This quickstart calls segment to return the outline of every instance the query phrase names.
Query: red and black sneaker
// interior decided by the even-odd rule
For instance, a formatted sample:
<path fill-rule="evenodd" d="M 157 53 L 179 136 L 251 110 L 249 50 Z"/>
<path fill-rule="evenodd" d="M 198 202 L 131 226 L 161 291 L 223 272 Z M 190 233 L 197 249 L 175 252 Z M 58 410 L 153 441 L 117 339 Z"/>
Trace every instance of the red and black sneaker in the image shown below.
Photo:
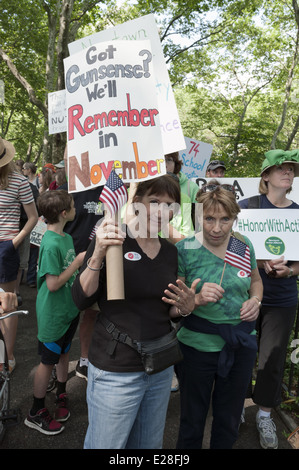
<path fill-rule="evenodd" d="M 64 426 L 52 418 L 47 408 L 42 408 L 44 409 L 39 410 L 35 416 L 28 415 L 24 422 L 27 426 L 40 432 L 47 435 L 55 435 L 60 433 L 64 430 Z"/>
<path fill-rule="evenodd" d="M 56 421 L 61 422 L 65 422 L 70 417 L 70 413 L 68 409 L 68 401 L 67 394 L 65 393 L 61 393 L 56 399 L 56 408 L 54 416 L 55 416 Z"/>

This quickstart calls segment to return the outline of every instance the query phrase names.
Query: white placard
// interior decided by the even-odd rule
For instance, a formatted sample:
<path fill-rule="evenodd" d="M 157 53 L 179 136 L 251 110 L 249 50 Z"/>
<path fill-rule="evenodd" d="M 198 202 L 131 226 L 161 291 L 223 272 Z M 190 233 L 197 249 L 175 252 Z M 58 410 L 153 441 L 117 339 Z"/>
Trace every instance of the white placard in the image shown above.
<path fill-rule="evenodd" d="M 255 251 L 256 259 L 275 259 L 284 256 L 285 259 L 294 261 L 299 260 L 298 240 L 299 230 L 299 209 L 260 209 L 256 210 L 250 209 L 242 209 L 238 216 L 238 220 L 234 229 L 244 235 L 248 237 L 253 244 Z"/>
<path fill-rule="evenodd" d="M 260 178 L 248 178 L 230 177 L 225 178 L 216 178 L 220 183 L 227 184 L 232 184 L 235 189 L 237 202 L 250 197 L 259 194 L 259 188 Z M 294 178 L 292 187 L 292 191 L 286 197 L 299 205 L 299 178 Z M 199 188 L 204 184 L 212 180 L 210 178 L 198 177 L 200 178 L 192 178 L 192 180 L 198 184 Z"/>
<path fill-rule="evenodd" d="M 44 221 L 43 217 L 40 217 L 36 225 L 33 229 L 30 234 L 30 243 L 37 246 L 40 246 L 42 238 L 47 229 L 47 225 Z"/>
<path fill-rule="evenodd" d="M 152 58 L 155 74 L 155 87 L 160 117 L 160 122 L 164 154 L 165 154 L 185 149 L 185 142 L 175 101 L 173 91 L 171 85 L 167 68 L 162 49 L 156 22 L 153 14 L 149 14 L 144 16 L 96 33 L 90 36 L 78 40 L 68 45 L 70 54 L 73 54 L 87 49 L 91 46 L 100 42 L 125 40 L 130 41 L 130 45 L 142 40 L 150 40 L 152 53 Z"/>
<path fill-rule="evenodd" d="M 209 163 L 213 148 L 212 144 L 209 144 L 186 137 L 185 136 L 186 149 L 179 152 L 180 158 L 183 162 L 183 165 L 181 171 L 186 175 L 188 179 L 191 179 L 205 176 L 207 167 Z"/>
<path fill-rule="evenodd" d="M 274 254 L 281 244 L 278 240 L 271 240 L 271 236 L 281 238 L 286 248 L 284 254 L 285 259 L 293 260 L 299 260 L 298 237 L 296 221 L 299 217 L 297 209 L 260 209 L 256 210 L 252 209 L 242 209 L 238 216 L 238 221 L 243 224 L 243 220 L 245 219 L 244 227 L 238 223 L 233 228 L 249 238 L 254 246 L 257 259 L 274 259 L 280 257 L 278 253 Z M 259 194 L 258 187 L 259 189 L 260 178 L 216 178 L 220 183 L 233 185 L 235 189 L 237 202 Z M 292 190 L 286 197 L 299 205 L 299 178 L 295 178 L 292 186 Z M 211 181 L 211 178 L 202 178 L 192 179 L 201 187 L 205 184 Z M 258 223 L 262 224 L 266 221 L 269 231 L 273 226 L 276 231 L 275 233 L 262 231 L 263 225 L 258 229 Z M 272 245 L 273 254 L 269 251 L 269 244 Z M 276 224 L 272 220 L 272 219 L 282 221 Z M 249 228 L 246 226 L 247 220 L 250 220 Z M 286 228 L 284 232 L 280 231 L 284 225 Z M 277 211 L 280 219 L 275 219 Z M 255 223 L 255 230 L 250 230 L 253 228 L 252 223 Z M 289 224 L 291 228 L 287 230 Z"/>
<path fill-rule="evenodd" d="M 66 102 L 66 90 L 62 90 L 54 92 L 48 94 L 48 120 L 49 134 L 54 134 L 64 132 L 67 130 L 67 125 Z"/>

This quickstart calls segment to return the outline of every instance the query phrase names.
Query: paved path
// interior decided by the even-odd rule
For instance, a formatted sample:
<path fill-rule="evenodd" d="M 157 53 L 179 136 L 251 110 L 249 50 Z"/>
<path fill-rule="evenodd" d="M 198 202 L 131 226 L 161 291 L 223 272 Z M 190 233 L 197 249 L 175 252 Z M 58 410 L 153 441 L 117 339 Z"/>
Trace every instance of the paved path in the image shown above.
<path fill-rule="evenodd" d="M 80 354 L 79 341 L 77 333 L 74 339 L 70 354 L 69 377 L 67 389 L 71 400 L 71 416 L 67 423 L 64 432 L 56 436 L 46 436 L 25 426 L 23 421 L 32 403 L 32 387 L 34 371 L 39 362 L 39 357 L 37 353 L 35 302 L 36 290 L 21 284 L 21 293 L 23 300 L 23 308 L 29 310 L 30 314 L 28 317 L 20 317 L 15 354 L 17 365 L 11 380 L 12 389 L 11 406 L 20 408 L 23 418 L 20 424 L 9 429 L 0 449 L 82 449 L 87 425 L 87 408 L 85 399 L 86 381 L 75 376 L 75 367 Z M 255 415 L 258 408 L 248 399 L 246 405 L 246 423 L 241 425 L 239 438 L 234 449 L 260 449 L 255 423 Z M 164 443 L 164 449 L 175 449 L 179 418 L 179 392 L 171 393 L 166 425 Z M 276 413 L 274 417 L 277 428 L 280 449 L 292 449 L 286 438 L 290 432 Z M 47 405 L 51 411 L 54 406 L 55 392 L 50 392 L 47 396 Z M 203 447 L 208 448 L 208 435 L 211 419 L 209 417 L 207 427 L 207 436 Z"/>

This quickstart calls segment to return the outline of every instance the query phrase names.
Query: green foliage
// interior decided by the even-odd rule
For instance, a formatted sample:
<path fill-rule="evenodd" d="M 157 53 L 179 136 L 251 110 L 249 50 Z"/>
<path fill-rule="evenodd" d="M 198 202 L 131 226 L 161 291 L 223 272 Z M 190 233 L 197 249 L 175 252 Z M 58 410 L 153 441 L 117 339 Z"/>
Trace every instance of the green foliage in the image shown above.
<path fill-rule="evenodd" d="M 58 89 L 58 84 L 63 82 L 61 59 L 67 55 L 67 43 L 79 38 L 143 15 L 154 13 L 159 28 L 162 46 L 176 98 L 184 135 L 213 144 L 213 156 L 224 159 L 229 168 L 228 175 L 245 176 L 258 176 L 264 153 L 270 148 L 273 137 L 280 121 L 286 97 L 286 81 L 295 56 L 297 25 L 294 8 L 296 0 L 213 0 L 159 0 L 124 1 L 120 8 L 114 0 L 100 2 L 89 0 L 13 0 L 9 2 L 0 0 L 1 11 L 0 22 L 0 46 L 15 65 L 19 74 L 31 85 L 37 99 L 46 105 L 48 92 Z M 0 105 L 1 117 L 1 135 L 14 141 L 19 156 L 26 156 L 29 148 L 31 153 L 26 157 L 33 160 L 39 158 L 43 142 L 48 139 L 48 154 L 43 157 L 49 161 L 57 159 L 57 145 L 62 145 L 65 136 L 50 138 L 47 134 L 47 123 L 44 115 L 37 106 L 29 102 L 28 92 L 0 57 L 0 77 L 5 83 L 5 105 Z M 276 139 L 275 148 L 299 147 L 296 127 L 298 118 L 299 72 L 297 63 L 294 68 L 294 73 L 284 124 Z M 61 24 L 66 26 L 61 44 Z"/>

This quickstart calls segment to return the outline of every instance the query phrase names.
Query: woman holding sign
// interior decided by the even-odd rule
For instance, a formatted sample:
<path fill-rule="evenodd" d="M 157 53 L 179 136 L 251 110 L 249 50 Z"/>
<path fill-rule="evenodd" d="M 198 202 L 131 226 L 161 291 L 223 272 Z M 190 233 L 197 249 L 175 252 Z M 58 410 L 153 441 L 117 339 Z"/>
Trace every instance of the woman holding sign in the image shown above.
<path fill-rule="evenodd" d="M 281 402 L 281 389 L 288 344 L 297 309 L 297 276 L 299 272 L 299 263 L 286 260 L 282 257 L 277 259 L 264 261 L 259 259 L 258 265 L 264 288 L 261 312 L 258 324 L 259 338 L 259 360 L 256 381 L 252 400 L 260 407 L 256 417 L 257 427 L 260 437 L 260 443 L 263 448 L 277 448 L 278 444 L 275 424 L 271 417 L 271 409 L 278 406 Z M 260 195 L 243 200 L 238 203 L 242 209 L 299 209 L 299 205 L 294 202 L 287 197 L 291 191 L 294 177 L 299 175 L 299 150 L 288 151 L 278 150 L 272 150 L 265 153 L 266 158 L 262 165 L 261 178 L 259 188 Z"/>
<path fill-rule="evenodd" d="M 236 440 L 245 397 L 256 355 L 255 321 L 259 313 L 260 300 L 262 296 L 262 284 L 256 265 L 254 249 L 250 241 L 245 237 L 241 241 L 231 231 L 240 210 L 236 202 L 233 185 L 221 185 L 216 181 L 203 186 L 198 193 L 197 201 L 203 205 L 203 223 L 201 232 L 178 243 L 179 266 L 178 277 L 191 287 L 195 279 L 200 278 L 195 301 L 195 308 L 192 313 L 184 318 L 178 334 L 184 359 L 176 368 L 180 386 L 181 418 L 177 449 L 198 449 L 202 447 L 205 423 L 211 400 L 213 408 L 213 420 L 210 447 L 214 449 L 225 448 L 230 450 Z"/>
<path fill-rule="evenodd" d="M 89 425 L 85 441 L 85 448 L 117 449 L 124 448 L 161 448 L 173 372 L 173 364 L 182 358 L 175 331 L 171 326 L 170 317 L 178 314 L 178 307 L 181 315 L 188 313 L 194 306 L 195 287 L 174 286 L 174 290 L 181 293 L 177 301 L 171 301 L 172 305 L 162 301 L 164 291 L 170 283 L 177 283 L 177 248 L 165 239 L 158 237 L 158 233 L 168 224 L 180 202 L 180 192 L 178 184 L 171 176 L 167 175 L 138 184 L 132 203 L 133 213 L 123 230 L 112 220 L 104 219 L 87 251 L 85 261 L 73 286 L 73 299 L 81 311 L 90 308 L 96 301 L 101 309 L 97 318 L 89 352 L 88 385 L 87 396 L 89 416 Z M 122 245 L 123 255 L 125 300 L 107 300 L 106 285 L 106 252 L 108 247 Z"/>

